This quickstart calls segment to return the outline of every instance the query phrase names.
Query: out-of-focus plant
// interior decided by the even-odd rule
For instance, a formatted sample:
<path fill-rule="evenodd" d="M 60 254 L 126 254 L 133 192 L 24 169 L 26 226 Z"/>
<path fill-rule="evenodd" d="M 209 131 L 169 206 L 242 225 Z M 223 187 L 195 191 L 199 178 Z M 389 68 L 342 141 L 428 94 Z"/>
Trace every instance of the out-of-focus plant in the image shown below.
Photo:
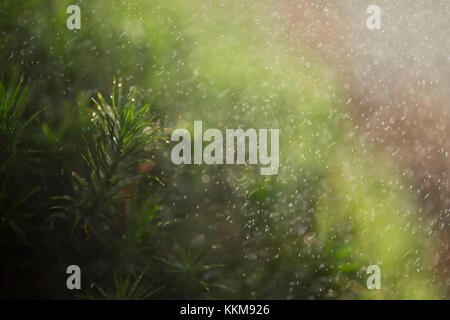
<path fill-rule="evenodd" d="M 13 230 L 27 245 L 36 250 L 21 226 L 23 222 L 24 224 L 35 214 L 26 208 L 26 203 L 29 198 L 38 191 L 39 187 L 35 186 L 22 186 L 23 178 L 22 170 L 29 158 L 28 156 L 31 151 L 24 138 L 24 132 L 33 120 L 38 116 L 39 112 L 29 115 L 25 114 L 27 94 L 27 89 L 22 87 L 24 79 L 20 76 L 16 84 L 11 83 L 7 86 L 0 82 L 0 195 L 0 222 L 2 226 L 7 226 Z M 16 81 L 13 76 L 11 82 Z M 23 192 L 16 192 L 19 190 Z"/>
<path fill-rule="evenodd" d="M 161 287 L 153 290 L 147 285 L 142 283 L 143 277 L 147 270 L 146 266 L 141 273 L 136 277 L 133 278 L 130 274 L 126 274 L 125 276 L 121 275 L 114 271 L 114 291 L 106 291 L 99 286 L 94 284 L 98 290 L 101 294 L 103 299 L 112 300 L 140 300 L 147 299 L 163 288 Z M 94 298 L 92 295 L 90 298 Z"/>

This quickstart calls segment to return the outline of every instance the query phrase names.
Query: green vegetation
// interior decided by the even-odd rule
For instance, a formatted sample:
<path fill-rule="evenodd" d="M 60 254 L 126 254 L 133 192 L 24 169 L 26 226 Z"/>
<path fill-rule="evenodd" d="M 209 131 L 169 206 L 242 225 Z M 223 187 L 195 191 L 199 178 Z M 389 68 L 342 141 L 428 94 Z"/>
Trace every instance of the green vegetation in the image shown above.
<path fill-rule="evenodd" d="M 314 53 L 295 47 L 284 34 L 282 21 L 260 2 L 223 1 L 216 4 L 199 1 L 129 1 L 110 4 L 100 1 L 79 2 L 82 16 L 81 31 L 65 28 L 67 1 L 30 1 L 22 3 L 7 0 L 0 3 L 0 60 L 5 75 L 0 90 L 1 159 L 0 180 L 0 297 L 5 298 L 196 299 L 205 298 L 281 299 L 316 298 L 443 298 L 439 277 L 432 273 L 432 260 L 436 254 L 426 220 L 419 216 L 419 209 L 406 187 L 408 183 L 389 161 L 365 145 L 353 129 L 341 86 L 330 66 L 316 58 Z M 170 161 L 170 144 L 166 143 L 171 128 L 191 128 L 193 120 L 201 120 L 210 128 L 280 128 L 280 170 L 277 176 L 260 176 L 256 166 L 174 166 Z M 83 272 L 82 291 L 69 291 L 65 287 L 67 265 L 78 264 Z M 382 271 L 382 289 L 371 291 L 366 286 L 365 266 L 379 264 Z M 17 66 L 31 92 L 21 92 L 21 80 L 11 71 Z M 115 76 L 124 80 L 110 86 Z M 138 86 L 141 92 L 127 86 Z"/>

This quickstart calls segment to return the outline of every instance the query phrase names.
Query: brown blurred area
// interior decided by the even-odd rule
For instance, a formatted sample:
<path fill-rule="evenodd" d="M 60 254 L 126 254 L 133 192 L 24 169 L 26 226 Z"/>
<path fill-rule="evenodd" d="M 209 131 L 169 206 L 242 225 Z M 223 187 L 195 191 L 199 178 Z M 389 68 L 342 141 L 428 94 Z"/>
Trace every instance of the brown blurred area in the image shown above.
<path fill-rule="evenodd" d="M 287 35 L 292 43 L 316 54 L 318 59 L 336 70 L 345 91 L 344 103 L 348 104 L 356 128 L 373 146 L 387 152 L 401 169 L 411 185 L 410 190 L 422 204 L 421 213 L 428 218 L 434 230 L 439 236 L 438 244 L 441 260 L 435 266 L 450 288 L 450 234 L 449 230 L 450 192 L 450 91 L 450 45 L 449 22 L 450 2 L 392 1 L 298 1 L 284 0 L 270 2 L 279 8 L 280 19 L 285 23 Z M 365 20 L 370 16 L 366 12 L 367 7 L 374 4 L 381 8 L 381 30 L 368 30 Z"/>

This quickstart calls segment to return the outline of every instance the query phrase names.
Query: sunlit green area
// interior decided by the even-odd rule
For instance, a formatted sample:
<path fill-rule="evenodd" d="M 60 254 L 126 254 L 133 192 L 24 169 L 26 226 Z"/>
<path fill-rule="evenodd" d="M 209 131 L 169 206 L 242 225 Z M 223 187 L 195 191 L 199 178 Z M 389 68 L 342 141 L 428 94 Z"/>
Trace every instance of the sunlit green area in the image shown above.
<path fill-rule="evenodd" d="M 295 44 L 285 33 L 283 19 L 273 12 L 271 1 L 107 1 L 5 1 L 0 4 L 0 63 L 3 79 L 0 88 L 0 298 L 196 299 L 395 299 L 444 298 L 445 287 L 433 268 L 437 253 L 429 224 L 411 194 L 407 178 L 389 159 L 366 144 L 354 129 L 344 95 L 333 65 Z M 280 167 L 277 175 L 261 176 L 258 165 L 174 165 L 170 158 L 170 134 L 175 127 L 193 130 L 194 120 L 202 120 L 204 128 L 276 128 L 280 129 Z M 82 291 L 66 289 L 67 265 L 79 265 L 82 271 Z M 81 7 L 81 30 L 66 29 L 66 8 L 73 3 Z M 366 268 L 377 264 L 381 270 L 381 290 L 368 290 Z"/>

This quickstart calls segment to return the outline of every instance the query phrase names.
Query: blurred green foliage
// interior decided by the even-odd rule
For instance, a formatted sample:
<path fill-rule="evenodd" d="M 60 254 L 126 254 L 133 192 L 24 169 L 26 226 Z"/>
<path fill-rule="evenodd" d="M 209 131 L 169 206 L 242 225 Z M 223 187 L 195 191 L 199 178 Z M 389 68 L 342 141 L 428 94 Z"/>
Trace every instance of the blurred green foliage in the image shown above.
<path fill-rule="evenodd" d="M 27 104 L 14 94 L 16 86 L 2 86 L 0 93 L 2 127 L 1 216 L 1 297 L 177 298 L 257 298 L 284 299 L 305 298 L 443 298 L 442 286 L 431 268 L 435 253 L 426 221 L 418 215 L 418 209 L 398 169 L 364 144 L 354 131 L 341 87 L 331 67 L 304 49 L 294 45 L 285 31 L 282 19 L 273 14 L 270 2 L 204 1 L 125 1 L 110 3 L 99 1 L 3 1 L 0 5 L 0 61 L 7 77 L 16 65 L 32 89 Z M 277 176 L 259 176 L 259 168 L 248 166 L 174 166 L 170 161 L 170 146 L 163 142 L 168 133 L 160 128 L 192 128 L 194 120 L 201 120 L 207 128 L 280 128 L 280 169 Z M 65 267 L 77 263 L 83 270 L 83 291 L 74 294 L 65 288 Z M 377 263 L 382 269 L 382 290 L 367 290 L 365 267 Z M 80 31 L 66 29 L 66 7 L 71 4 L 80 5 L 82 18 Z M 122 98 L 110 88 L 113 77 L 122 77 L 120 91 L 136 91 L 126 85 L 137 85 L 145 91 Z M 89 100 L 99 92 L 110 99 L 100 97 L 96 105 Z"/>

